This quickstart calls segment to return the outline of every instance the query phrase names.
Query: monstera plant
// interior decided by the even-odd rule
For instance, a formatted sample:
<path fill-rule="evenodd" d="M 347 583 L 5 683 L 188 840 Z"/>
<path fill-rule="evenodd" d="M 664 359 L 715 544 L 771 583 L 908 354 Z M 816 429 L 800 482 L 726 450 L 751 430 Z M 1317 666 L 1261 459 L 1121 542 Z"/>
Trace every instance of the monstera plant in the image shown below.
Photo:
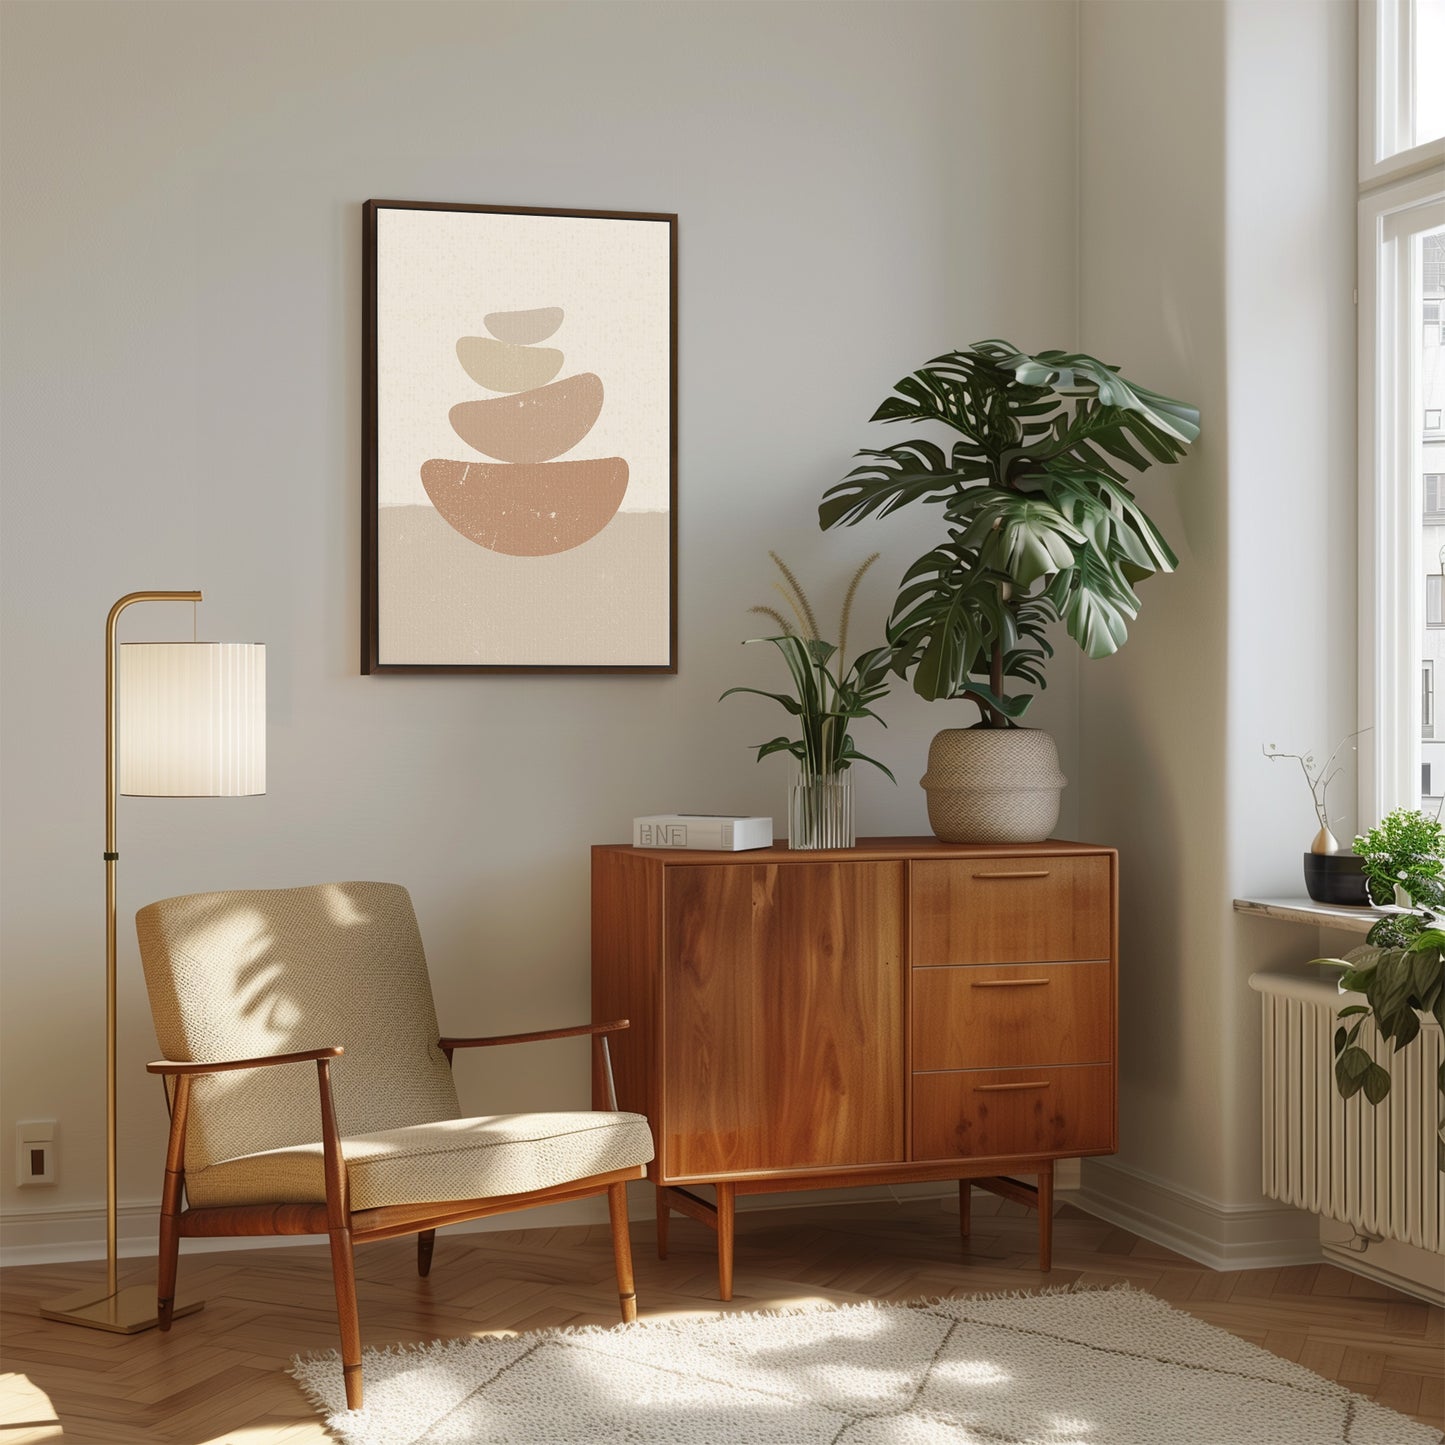
<path fill-rule="evenodd" d="M 1049 350 L 1032 356 L 994 339 L 934 359 L 899 383 L 873 415 L 874 421 L 934 423 L 958 435 L 949 450 L 927 438 L 858 453 L 865 461 L 824 495 L 819 514 L 824 529 L 886 515 L 915 501 L 940 507 L 943 537 L 904 574 L 887 628 L 896 670 L 926 699 L 970 699 L 979 709 L 982 730 L 1013 729 L 1044 681 L 1044 661 L 1053 653 L 1045 629 L 1056 618 L 1089 657 L 1104 657 L 1121 647 L 1140 604 L 1135 589 L 1144 577 L 1173 569 L 1177 559 L 1130 489 L 1126 471 L 1177 461 L 1199 434 L 1198 410 L 1129 382 L 1113 367 L 1090 356 Z"/>
<path fill-rule="evenodd" d="M 986 726 L 1006 727 L 1026 710 L 1032 693 L 1005 690 L 1010 679 L 1043 688 L 1042 660 L 1052 653 L 1043 629 L 1056 616 L 1089 657 L 1104 657 L 1122 646 L 1139 604 L 1133 587 L 1152 573 L 1172 570 L 1177 558 L 1136 500 L 1116 462 L 1137 470 L 1178 460 L 1200 431 L 1198 410 L 1128 382 L 1114 368 L 1090 356 L 1047 351 L 1031 357 L 1004 341 L 987 341 L 933 360 L 898 384 L 871 420 L 936 422 L 960 435 L 949 452 L 928 439 L 858 453 L 867 460 L 826 493 L 819 512 L 824 529 L 922 502 L 940 505 L 946 538 L 908 568 L 887 629 L 902 675 L 911 671 L 915 690 L 929 699 L 969 697 L 979 705 Z"/>

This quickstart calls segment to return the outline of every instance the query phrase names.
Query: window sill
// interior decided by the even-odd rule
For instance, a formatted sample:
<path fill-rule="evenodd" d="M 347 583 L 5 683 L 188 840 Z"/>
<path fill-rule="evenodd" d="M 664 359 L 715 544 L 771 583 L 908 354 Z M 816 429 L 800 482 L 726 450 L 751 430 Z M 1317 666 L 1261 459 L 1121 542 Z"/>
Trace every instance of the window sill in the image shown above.
<path fill-rule="evenodd" d="M 1367 906 L 1350 906 L 1322 904 L 1304 897 L 1259 899 L 1237 898 L 1233 900 L 1234 911 L 1243 915 L 1299 924 L 1305 924 L 1365 935 L 1373 925 L 1390 911 Z"/>

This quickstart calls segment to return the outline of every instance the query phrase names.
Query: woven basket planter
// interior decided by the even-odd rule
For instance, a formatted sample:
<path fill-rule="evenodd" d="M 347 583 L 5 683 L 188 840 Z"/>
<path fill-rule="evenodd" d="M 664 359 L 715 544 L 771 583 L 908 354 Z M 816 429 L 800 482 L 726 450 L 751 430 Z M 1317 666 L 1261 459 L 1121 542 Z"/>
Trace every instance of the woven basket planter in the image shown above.
<path fill-rule="evenodd" d="M 930 825 L 936 837 L 948 842 L 1016 843 L 1048 839 L 1058 820 L 1061 792 L 1067 781 L 1060 771 L 1054 739 L 1037 729 L 967 729 L 941 730 L 930 743 L 928 770 L 920 782 L 926 792 Z"/>

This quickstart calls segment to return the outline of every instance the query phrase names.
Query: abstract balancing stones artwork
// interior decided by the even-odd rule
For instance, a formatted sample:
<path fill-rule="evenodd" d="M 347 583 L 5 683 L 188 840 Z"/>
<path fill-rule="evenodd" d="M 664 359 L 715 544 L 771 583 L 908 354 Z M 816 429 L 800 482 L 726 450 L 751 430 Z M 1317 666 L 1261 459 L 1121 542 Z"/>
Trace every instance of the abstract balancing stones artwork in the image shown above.
<path fill-rule="evenodd" d="M 555 380 L 565 361 L 562 350 L 538 345 L 556 333 L 565 315 L 560 307 L 496 312 L 483 317 L 488 336 L 464 336 L 457 341 L 456 354 L 463 369 L 476 385 L 498 395 L 459 402 L 448 411 L 452 427 L 464 443 L 492 461 L 430 459 L 421 466 L 421 482 L 440 515 L 461 535 L 489 550 L 515 556 L 546 556 L 579 547 L 605 528 L 620 508 L 628 484 L 629 464 L 621 457 L 557 460 L 582 442 L 600 417 L 604 387 L 598 375 L 586 372 Z"/>

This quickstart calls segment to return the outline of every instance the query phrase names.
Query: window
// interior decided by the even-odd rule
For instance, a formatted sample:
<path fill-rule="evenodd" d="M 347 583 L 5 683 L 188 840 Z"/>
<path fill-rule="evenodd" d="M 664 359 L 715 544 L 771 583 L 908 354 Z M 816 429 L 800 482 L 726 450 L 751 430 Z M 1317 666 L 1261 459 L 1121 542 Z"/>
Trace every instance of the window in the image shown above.
<path fill-rule="evenodd" d="M 1434 742 L 1434 664 L 1445 656 L 1445 82 L 1445 0 L 1362 0 L 1360 7 L 1360 183 L 1359 210 L 1360 462 L 1361 496 L 1359 726 L 1371 729 L 1361 740 L 1359 816 L 1368 822 L 1399 806 L 1419 806 L 1426 777 L 1445 765 L 1445 740 Z"/>
<path fill-rule="evenodd" d="M 1361 5 L 1360 164 L 1362 182 L 1399 173 L 1402 169 L 1438 163 L 1445 154 L 1445 86 L 1442 82 L 1442 53 L 1445 49 L 1445 0 L 1364 0 Z"/>

